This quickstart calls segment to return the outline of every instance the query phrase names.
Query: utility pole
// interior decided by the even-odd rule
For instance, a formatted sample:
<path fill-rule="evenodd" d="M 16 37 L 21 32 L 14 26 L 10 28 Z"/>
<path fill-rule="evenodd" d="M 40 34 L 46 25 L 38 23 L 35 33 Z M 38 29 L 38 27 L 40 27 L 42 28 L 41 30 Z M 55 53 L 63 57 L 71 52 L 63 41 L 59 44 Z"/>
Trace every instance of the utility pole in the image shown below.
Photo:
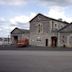
<path fill-rule="evenodd" d="M 9 34 L 8 36 L 8 45 L 9 43 Z"/>

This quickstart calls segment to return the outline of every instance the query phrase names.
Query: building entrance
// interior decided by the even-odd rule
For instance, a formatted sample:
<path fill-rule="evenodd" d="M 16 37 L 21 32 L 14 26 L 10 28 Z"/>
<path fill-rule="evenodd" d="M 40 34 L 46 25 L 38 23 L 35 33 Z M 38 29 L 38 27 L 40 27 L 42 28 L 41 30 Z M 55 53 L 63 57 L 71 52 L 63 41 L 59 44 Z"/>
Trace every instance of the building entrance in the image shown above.
<path fill-rule="evenodd" d="M 14 36 L 14 43 L 17 44 L 18 40 L 18 36 Z"/>
<path fill-rule="evenodd" d="M 46 39 L 46 43 L 45 43 L 47 47 L 48 45 L 48 39 Z"/>
<path fill-rule="evenodd" d="M 52 47 L 56 47 L 57 45 L 57 37 L 51 37 L 51 45 Z"/>

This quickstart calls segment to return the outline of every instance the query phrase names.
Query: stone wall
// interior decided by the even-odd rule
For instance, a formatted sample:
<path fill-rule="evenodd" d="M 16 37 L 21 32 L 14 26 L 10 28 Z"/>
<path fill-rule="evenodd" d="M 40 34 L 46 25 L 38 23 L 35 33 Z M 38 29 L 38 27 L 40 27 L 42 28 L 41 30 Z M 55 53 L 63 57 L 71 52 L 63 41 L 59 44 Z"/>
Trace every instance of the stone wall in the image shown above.
<path fill-rule="evenodd" d="M 51 38 L 52 36 L 56 36 L 58 38 L 57 30 L 58 30 L 65 26 L 67 24 L 53 20 L 47 18 L 42 16 L 36 16 L 38 17 L 34 18 L 35 19 L 31 21 L 30 24 L 30 44 L 32 45 L 41 46 L 45 46 L 45 40 L 48 39 L 48 46 L 51 46 Z M 38 33 L 38 25 L 41 24 L 42 24 L 43 28 L 41 29 L 43 29 L 41 33 Z M 37 38 L 41 39 L 39 40 L 39 42 Z"/>
<path fill-rule="evenodd" d="M 65 47 L 72 47 L 72 33 L 58 33 L 58 46 L 64 46 L 65 44 Z"/>

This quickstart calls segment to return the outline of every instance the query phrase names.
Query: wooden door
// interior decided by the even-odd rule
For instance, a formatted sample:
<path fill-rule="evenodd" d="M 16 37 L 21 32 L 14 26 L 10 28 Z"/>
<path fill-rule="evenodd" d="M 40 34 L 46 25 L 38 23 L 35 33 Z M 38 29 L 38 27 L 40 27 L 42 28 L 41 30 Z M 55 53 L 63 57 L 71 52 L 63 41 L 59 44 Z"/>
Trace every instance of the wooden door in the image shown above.
<path fill-rule="evenodd" d="M 57 37 L 51 37 L 51 45 L 52 47 L 56 47 L 57 45 Z"/>

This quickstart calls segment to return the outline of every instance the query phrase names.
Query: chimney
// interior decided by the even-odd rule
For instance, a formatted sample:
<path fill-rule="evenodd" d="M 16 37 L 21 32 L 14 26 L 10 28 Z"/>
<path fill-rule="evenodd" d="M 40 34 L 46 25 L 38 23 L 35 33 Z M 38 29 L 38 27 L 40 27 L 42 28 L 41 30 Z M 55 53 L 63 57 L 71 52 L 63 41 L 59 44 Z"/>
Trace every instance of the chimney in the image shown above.
<path fill-rule="evenodd" d="M 57 19 L 60 21 L 62 21 L 62 18 Z"/>

